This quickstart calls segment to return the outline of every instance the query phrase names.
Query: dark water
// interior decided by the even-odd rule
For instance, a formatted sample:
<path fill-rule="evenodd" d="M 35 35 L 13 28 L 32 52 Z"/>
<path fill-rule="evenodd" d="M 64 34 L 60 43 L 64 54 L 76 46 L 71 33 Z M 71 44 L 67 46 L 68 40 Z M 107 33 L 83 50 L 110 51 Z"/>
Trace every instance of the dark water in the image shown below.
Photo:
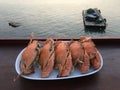
<path fill-rule="evenodd" d="M 19 37 L 29 37 L 30 33 L 33 32 L 34 32 L 36 37 L 42 37 L 46 38 L 48 37 L 61 38 L 78 38 L 82 35 L 97 37 L 119 37 L 120 35 L 120 1 L 118 0 L 0 0 L 0 38 Z M 98 8 L 100 9 L 102 14 L 107 20 L 108 25 L 105 31 L 106 32 L 88 32 L 90 31 L 85 32 L 82 17 L 82 10 L 90 8 L 90 7 L 94 8 Z M 21 26 L 16 28 L 10 27 L 7 23 L 12 21 L 21 23 Z"/>

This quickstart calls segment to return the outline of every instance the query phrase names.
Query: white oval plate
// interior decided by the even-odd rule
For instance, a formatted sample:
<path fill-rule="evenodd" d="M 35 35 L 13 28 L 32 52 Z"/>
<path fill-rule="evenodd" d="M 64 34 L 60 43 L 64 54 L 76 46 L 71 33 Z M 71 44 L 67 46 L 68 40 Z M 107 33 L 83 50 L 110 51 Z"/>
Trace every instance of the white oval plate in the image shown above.
<path fill-rule="evenodd" d="M 89 73 L 82 74 L 77 67 L 76 69 L 75 67 L 74 72 L 72 72 L 69 76 L 65 77 L 57 77 L 58 73 L 58 72 L 59 71 L 54 69 L 48 78 L 42 78 L 40 77 L 41 73 L 39 69 L 40 68 L 35 67 L 35 73 L 28 75 L 20 75 L 24 78 L 34 80 L 61 80 L 59 79 L 63 80 L 61 79 L 67 79 L 81 77 L 91 75 L 97 72 L 102 68 L 103 64 L 103 59 L 99 51 L 98 52 L 100 57 L 101 63 L 101 64 L 100 68 L 96 70 L 91 67 L 88 72 Z M 23 54 L 24 48 L 19 54 L 16 59 L 15 66 L 16 71 L 19 75 L 21 72 L 20 67 L 20 63 L 22 52 Z"/>

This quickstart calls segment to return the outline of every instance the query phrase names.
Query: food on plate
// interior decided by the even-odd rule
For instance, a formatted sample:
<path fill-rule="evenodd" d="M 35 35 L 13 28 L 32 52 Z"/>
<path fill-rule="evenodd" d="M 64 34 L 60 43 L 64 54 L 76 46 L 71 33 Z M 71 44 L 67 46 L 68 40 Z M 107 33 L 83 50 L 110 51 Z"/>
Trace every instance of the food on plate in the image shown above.
<path fill-rule="evenodd" d="M 21 61 L 20 65 L 22 74 L 30 74 L 34 72 L 34 65 L 37 61 L 37 57 L 39 54 L 39 44 L 37 40 L 32 40 L 33 34 L 32 32 L 31 36 L 30 41 L 28 45 L 25 49 L 22 54 Z"/>
<path fill-rule="evenodd" d="M 51 73 L 53 69 L 55 56 L 54 49 L 54 40 L 52 38 L 48 38 L 45 42 L 42 48 L 41 49 L 39 57 L 39 61 L 38 61 L 41 72 L 41 77 L 46 78 L 44 77 L 48 77 L 50 73 Z"/>
<path fill-rule="evenodd" d="M 96 69 L 98 69 L 100 67 L 101 63 L 100 56 L 99 56 L 97 48 L 96 48 L 94 43 L 90 37 L 82 36 L 80 37 L 80 41 L 81 41 L 84 48 L 84 49 L 88 55 L 89 57 L 91 66 L 92 66 Z"/>
<path fill-rule="evenodd" d="M 38 41 L 35 40 L 31 42 L 25 49 L 22 54 L 20 68 L 21 66 L 21 72 L 24 74 L 30 74 L 34 72 L 34 67 L 33 67 L 35 62 L 38 60 L 36 60 L 39 52 L 38 45 Z"/>
<path fill-rule="evenodd" d="M 62 41 L 56 41 L 55 50 L 55 68 L 59 70 L 59 72 L 58 76 L 62 77 L 63 76 L 68 76 L 69 74 L 72 70 L 73 66 L 72 65 L 72 61 L 71 54 L 69 50 L 69 48 L 66 42 Z"/>
<path fill-rule="evenodd" d="M 62 77 L 68 76 L 71 72 L 72 73 L 74 69 L 73 63 L 72 65 L 72 61 L 71 52 L 68 52 L 67 58 L 64 65 L 61 73 L 58 77 L 61 76 L 59 77 L 63 76 Z"/>
<path fill-rule="evenodd" d="M 51 38 L 47 38 L 46 41 L 45 40 L 41 46 L 41 42 L 37 40 L 32 40 L 33 33 L 31 36 L 30 41 L 28 45 L 24 50 L 21 57 L 20 66 L 21 72 L 19 76 L 23 74 L 25 75 L 34 73 L 34 67 L 38 67 L 39 65 L 39 69 L 41 73 L 41 78 L 45 78 L 49 77 L 53 70 L 54 69 L 58 69 L 58 76 L 55 77 L 63 77 L 68 76 L 72 73 L 74 73 L 74 68 L 77 67 L 80 71 L 80 73 L 84 74 L 88 72 L 91 66 L 92 67 L 95 69 L 99 69 L 101 65 L 101 62 L 98 50 L 97 49 L 95 46 L 94 42 L 92 41 L 91 37 L 82 36 L 81 35 L 80 40 L 73 40 L 73 39 L 70 41 L 61 41 L 63 40 L 53 41 L 55 40 Z"/>
<path fill-rule="evenodd" d="M 32 40 L 33 34 L 32 32 L 31 34 L 30 41 L 28 45 L 24 50 L 21 57 L 20 67 L 21 71 L 20 75 L 17 76 L 14 80 L 15 81 L 19 76 L 23 74 L 25 75 L 29 74 L 34 73 L 34 66 L 37 61 L 38 58 L 37 58 L 39 54 L 39 44 L 37 40 Z"/>
<path fill-rule="evenodd" d="M 77 64 L 78 63 L 83 63 L 82 60 L 83 62 L 84 54 L 84 50 L 82 45 L 81 42 L 72 40 L 70 42 L 70 46 L 69 46 L 72 58 L 72 62 L 75 67 Z"/>
<path fill-rule="evenodd" d="M 79 63 L 79 69 L 81 73 L 87 73 L 89 70 L 90 66 L 90 62 L 89 57 L 86 51 L 84 49 L 84 55 L 83 56 L 82 63 Z"/>

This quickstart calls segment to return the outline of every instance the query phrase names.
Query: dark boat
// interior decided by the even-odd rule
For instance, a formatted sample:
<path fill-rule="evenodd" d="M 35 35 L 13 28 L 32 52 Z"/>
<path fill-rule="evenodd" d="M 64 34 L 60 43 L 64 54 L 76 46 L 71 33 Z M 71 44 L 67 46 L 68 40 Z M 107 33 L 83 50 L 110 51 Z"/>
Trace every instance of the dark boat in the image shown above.
<path fill-rule="evenodd" d="M 83 20 L 85 28 L 93 27 L 102 28 L 106 28 L 106 19 L 102 17 L 101 12 L 101 11 L 96 8 L 92 9 L 93 8 L 90 8 L 86 10 L 83 10 L 82 14 L 83 16 Z"/>
<path fill-rule="evenodd" d="M 15 28 L 21 26 L 21 24 L 17 22 L 10 22 L 8 23 L 9 25 L 10 26 Z"/>

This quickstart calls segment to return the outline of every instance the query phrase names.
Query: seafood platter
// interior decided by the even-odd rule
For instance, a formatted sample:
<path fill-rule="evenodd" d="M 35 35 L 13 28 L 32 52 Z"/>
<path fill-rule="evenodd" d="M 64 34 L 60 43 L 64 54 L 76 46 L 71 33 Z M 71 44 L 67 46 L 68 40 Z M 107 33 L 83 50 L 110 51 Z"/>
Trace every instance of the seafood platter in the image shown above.
<path fill-rule="evenodd" d="M 20 76 L 27 79 L 36 80 L 58 80 L 76 78 L 91 75 L 96 73 L 101 70 L 101 69 L 103 65 L 103 59 L 100 53 L 93 42 L 91 37 L 81 36 L 79 40 L 76 40 L 72 39 L 69 41 L 55 40 L 51 38 L 47 38 L 45 41 L 33 40 L 32 41 L 32 37 L 33 35 L 31 33 L 31 37 L 29 43 L 18 55 L 16 59 L 15 66 L 16 71 L 18 75 L 14 80 L 14 81 Z"/>

